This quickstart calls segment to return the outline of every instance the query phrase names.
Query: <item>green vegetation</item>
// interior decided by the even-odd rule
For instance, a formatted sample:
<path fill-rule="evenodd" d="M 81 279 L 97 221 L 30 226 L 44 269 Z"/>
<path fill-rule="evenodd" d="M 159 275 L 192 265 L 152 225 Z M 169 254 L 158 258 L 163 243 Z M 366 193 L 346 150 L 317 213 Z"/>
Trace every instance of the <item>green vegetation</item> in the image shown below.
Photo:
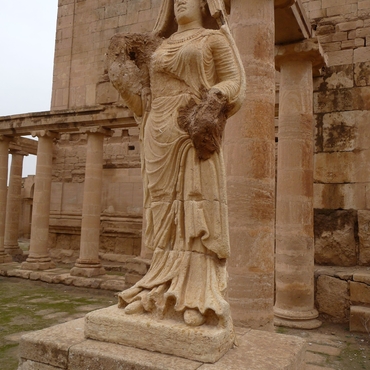
<path fill-rule="evenodd" d="M 8 278 L 0 277 L 0 370 L 13 370 L 17 369 L 18 363 L 18 342 L 22 334 L 26 332 L 37 330 L 84 316 L 87 312 L 112 305 L 117 301 L 113 292 L 98 290 L 79 288 L 45 283 L 14 278 Z"/>

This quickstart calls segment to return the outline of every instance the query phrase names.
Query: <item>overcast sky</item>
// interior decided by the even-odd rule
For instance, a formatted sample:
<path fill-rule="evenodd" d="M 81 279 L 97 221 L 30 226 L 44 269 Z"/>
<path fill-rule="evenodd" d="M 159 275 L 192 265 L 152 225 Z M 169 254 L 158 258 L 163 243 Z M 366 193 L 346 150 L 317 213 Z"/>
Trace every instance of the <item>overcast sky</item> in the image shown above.
<path fill-rule="evenodd" d="M 0 0 L 0 56 L 0 116 L 50 110 L 53 64 L 58 0 Z M 25 156 L 23 176 L 34 174 L 35 164 L 35 156 Z"/>

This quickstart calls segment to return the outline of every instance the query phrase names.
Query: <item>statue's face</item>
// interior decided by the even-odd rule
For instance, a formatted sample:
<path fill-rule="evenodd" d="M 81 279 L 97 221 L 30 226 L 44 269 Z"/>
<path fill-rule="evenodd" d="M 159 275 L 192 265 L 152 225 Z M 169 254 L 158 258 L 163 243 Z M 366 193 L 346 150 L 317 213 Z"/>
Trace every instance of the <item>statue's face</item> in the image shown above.
<path fill-rule="evenodd" d="M 202 15 L 200 3 L 200 0 L 174 0 L 174 10 L 176 19 L 178 24 L 186 24 L 191 22 L 196 21 L 202 22 Z"/>

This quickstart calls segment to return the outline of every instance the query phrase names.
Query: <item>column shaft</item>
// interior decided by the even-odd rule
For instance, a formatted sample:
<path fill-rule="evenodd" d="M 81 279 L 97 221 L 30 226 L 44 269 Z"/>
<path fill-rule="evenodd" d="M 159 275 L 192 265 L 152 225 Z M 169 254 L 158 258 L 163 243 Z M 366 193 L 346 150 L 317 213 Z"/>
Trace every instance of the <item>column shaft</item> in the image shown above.
<path fill-rule="evenodd" d="M 18 245 L 19 224 L 21 205 L 22 170 L 24 153 L 23 155 L 15 151 L 12 155 L 12 159 L 10 173 L 9 185 L 7 197 L 6 210 L 5 232 L 4 241 L 4 246 L 6 253 L 10 254 L 14 258 L 18 258 L 15 256 L 22 256 L 23 252 Z"/>
<path fill-rule="evenodd" d="M 314 307 L 314 246 L 313 223 L 313 95 L 312 62 L 308 60 L 294 61 L 287 59 L 280 67 L 281 72 L 279 114 L 278 171 L 277 184 L 276 247 L 276 301 L 274 309 L 276 325 L 310 329 L 320 326 L 320 321 L 316 320 L 318 313 Z"/>
<path fill-rule="evenodd" d="M 274 244 L 275 144 L 274 122 L 275 92 L 274 47 L 274 0 L 231 0 L 231 8 L 230 25 L 245 68 L 247 79 L 247 93 L 245 102 L 240 111 L 230 119 L 226 126 L 224 150 L 227 176 L 231 254 L 228 264 L 230 279 L 228 291 L 234 322 L 240 325 L 271 330 L 273 325 L 274 275 Z"/>
<path fill-rule="evenodd" d="M 5 253 L 4 244 L 5 226 L 6 214 L 7 192 L 8 161 L 9 140 L 5 138 L 0 137 L 0 263 L 11 262 L 12 260 L 11 256 Z"/>
<path fill-rule="evenodd" d="M 29 256 L 26 261 L 22 265 L 22 269 L 43 270 L 53 268 L 54 264 L 51 260 L 48 250 L 49 228 L 50 201 L 51 191 L 52 169 L 53 145 L 53 137 L 44 132 L 38 136 L 38 143 L 37 158 L 32 215 L 31 234 Z"/>
<path fill-rule="evenodd" d="M 101 198 L 103 167 L 103 152 L 104 134 L 97 132 L 98 133 L 88 132 L 87 147 L 86 164 L 83 201 L 81 231 L 80 252 L 80 256 L 71 272 L 71 275 L 88 277 L 105 274 L 105 269 L 101 266 L 99 258 L 100 232 Z"/>

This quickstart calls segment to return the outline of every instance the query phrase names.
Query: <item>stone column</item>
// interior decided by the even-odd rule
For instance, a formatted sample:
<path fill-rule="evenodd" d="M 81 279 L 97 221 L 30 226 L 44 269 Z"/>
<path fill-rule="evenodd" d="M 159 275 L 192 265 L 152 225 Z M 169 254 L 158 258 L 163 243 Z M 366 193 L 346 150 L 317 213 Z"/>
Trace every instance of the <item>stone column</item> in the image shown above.
<path fill-rule="evenodd" d="M 103 151 L 104 137 L 112 132 L 103 128 L 95 127 L 84 131 L 88 133 L 87 142 L 87 151 L 83 201 L 82 212 L 81 235 L 80 248 L 80 255 L 75 265 L 71 270 L 70 274 L 76 276 L 81 276 L 90 277 L 105 274 L 105 271 L 100 262 L 99 255 L 100 233 L 101 199 L 103 167 Z"/>
<path fill-rule="evenodd" d="M 38 143 L 37 158 L 32 215 L 31 234 L 29 255 L 26 261 L 22 263 L 21 269 L 42 270 L 49 269 L 55 267 L 49 255 L 48 249 L 49 227 L 50 204 L 52 172 L 53 140 L 58 137 L 58 134 L 46 130 L 32 133 L 33 136 L 38 136 Z"/>
<path fill-rule="evenodd" d="M 10 138 L 4 137 L 2 134 L 0 137 L 0 263 L 12 262 L 12 257 L 5 252 L 4 245 L 5 226 L 6 214 L 7 192 L 8 161 L 8 155 Z"/>
<path fill-rule="evenodd" d="M 314 130 L 313 121 L 313 63 L 314 57 L 321 59 L 317 44 L 310 41 L 277 49 L 277 67 L 281 73 L 279 101 L 278 162 L 276 215 L 276 301 L 274 309 L 275 319 L 275 325 L 306 329 L 318 328 L 322 323 L 317 319 L 318 313 L 314 306 L 314 243 L 313 210 L 313 157 L 314 147 L 313 136 Z"/>
<path fill-rule="evenodd" d="M 12 157 L 8 190 L 6 208 L 5 234 L 4 239 L 4 248 L 6 253 L 7 253 L 15 258 L 24 254 L 18 244 L 19 227 L 19 223 L 21 207 L 21 199 L 22 177 L 23 157 L 28 154 L 18 151 L 11 151 Z"/>
<path fill-rule="evenodd" d="M 228 292 L 233 317 L 235 324 L 256 328 L 265 328 L 272 331 L 273 325 L 274 278 L 274 250 L 275 158 L 274 151 L 275 143 L 274 120 L 275 98 L 274 37 L 274 0 L 231 0 L 230 25 L 245 68 L 247 79 L 247 93 L 245 102 L 240 111 L 227 122 L 225 133 L 224 151 L 227 177 L 231 254 L 228 264 L 228 269 L 230 278 Z"/>

